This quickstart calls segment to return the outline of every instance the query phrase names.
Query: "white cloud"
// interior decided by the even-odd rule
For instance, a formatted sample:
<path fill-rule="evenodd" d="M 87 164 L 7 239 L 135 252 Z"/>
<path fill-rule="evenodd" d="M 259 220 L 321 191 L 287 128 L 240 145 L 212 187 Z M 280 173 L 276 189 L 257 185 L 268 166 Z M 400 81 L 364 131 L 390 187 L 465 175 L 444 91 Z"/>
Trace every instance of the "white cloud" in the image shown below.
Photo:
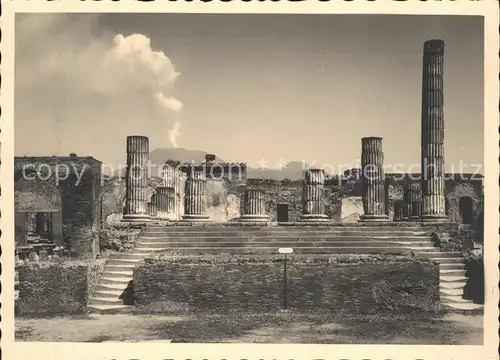
<path fill-rule="evenodd" d="M 22 16 L 16 26 L 16 122 L 34 125 L 38 120 L 50 124 L 59 121 L 62 127 L 74 127 L 78 125 L 94 137 L 102 130 L 102 124 L 134 131 L 158 132 L 158 128 L 163 128 L 169 141 L 176 147 L 181 124 L 175 114 L 181 111 L 182 103 L 173 96 L 173 88 L 179 74 L 166 54 L 152 49 L 150 38 L 140 34 L 125 35 L 106 32 L 97 33 L 99 16 L 92 14 L 85 15 L 59 14 L 31 14 Z M 83 144 L 84 140 L 76 139 L 73 142 Z"/>

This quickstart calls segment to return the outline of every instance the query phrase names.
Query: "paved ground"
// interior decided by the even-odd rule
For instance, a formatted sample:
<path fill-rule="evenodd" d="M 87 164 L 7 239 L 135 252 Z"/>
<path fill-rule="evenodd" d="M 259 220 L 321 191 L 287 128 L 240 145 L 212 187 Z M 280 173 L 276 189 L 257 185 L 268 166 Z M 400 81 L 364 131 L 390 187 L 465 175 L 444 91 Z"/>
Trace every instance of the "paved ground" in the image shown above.
<path fill-rule="evenodd" d="M 345 318 L 328 319 L 321 315 L 287 314 L 268 314 L 254 315 L 248 314 L 212 315 L 206 314 L 193 317 L 183 317 L 152 315 L 92 315 L 76 317 L 59 317 L 35 319 L 26 318 L 16 319 L 16 340 L 20 341 L 81 342 L 135 341 L 188 342 L 288 343 L 385 344 L 461 344 L 474 345 L 483 343 L 483 317 L 479 315 L 446 315 L 441 318 L 419 318 L 404 316 L 369 316 L 361 319 Z"/>

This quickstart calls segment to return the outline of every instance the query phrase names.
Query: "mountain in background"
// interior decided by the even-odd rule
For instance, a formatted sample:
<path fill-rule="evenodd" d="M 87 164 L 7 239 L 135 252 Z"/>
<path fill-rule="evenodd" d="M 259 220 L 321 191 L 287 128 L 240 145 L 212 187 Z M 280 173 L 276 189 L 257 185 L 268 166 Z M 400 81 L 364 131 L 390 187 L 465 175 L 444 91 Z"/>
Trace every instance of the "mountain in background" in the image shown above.
<path fill-rule="evenodd" d="M 275 164 L 273 163 L 268 164 L 269 168 L 261 169 L 252 167 L 252 165 L 256 166 L 256 164 L 251 164 L 247 163 L 247 178 L 262 178 L 276 180 L 282 180 L 286 179 L 291 180 L 299 180 L 303 178 L 303 172 L 302 174 L 303 164 L 299 161 L 292 161 L 287 164 L 280 170 L 274 168 Z M 192 161 L 197 162 L 201 162 L 205 160 L 205 155 L 210 153 L 199 150 L 190 150 L 182 148 L 171 148 L 167 149 L 163 148 L 159 148 L 151 151 L 149 156 L 152 164 L 159 166 L 163 164 L 168 160 L 174 160 L 182 162 L 188 162 Z M 227 161 L 216 156 L 216 162 L 226 163 Z M 115 174 L 115 176 L 125 177 L 125 169 L 123 169 L 120 174 Z"/>

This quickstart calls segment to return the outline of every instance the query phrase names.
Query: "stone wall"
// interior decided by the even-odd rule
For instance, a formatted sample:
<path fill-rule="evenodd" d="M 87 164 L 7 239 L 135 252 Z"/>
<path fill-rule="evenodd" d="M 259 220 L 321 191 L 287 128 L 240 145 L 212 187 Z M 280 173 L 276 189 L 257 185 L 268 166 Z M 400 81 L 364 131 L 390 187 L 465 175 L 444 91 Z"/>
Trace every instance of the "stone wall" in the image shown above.
<path fill-rule="evenodd" d="M 357 313 L 369 313 L 384 309 L 428 310 L 436 308 L 438 300 L 439 274 L 438 265 L 425 260 L 405 256 L 367 255 L 305 256 L 293 255 L 288 264 L 288 307 L 303 310 L 323 308 L 333 311 L 344 309 Z M 210 256 L 199 258 L 180 257 L 149 260 L 143 261 L 134 269 L 134 297 L 139 311 L 147 313 L 160 309 L 179 309 L 225 311 L 229 309 L 260 312 L 277 310 L 283 308 L 283 263 L 278 261 L 283 258 L 275 256 Z"/>
<path fill-rule="evenodd" d="M 97 279 L 101 276 L 103 268 L 103 259 L 95 262 L 68 261 L 57 263 L 51 262 L 22 265 L 17 267 L 19 279 L 19 296 L 16 302 L 16 315 L 42 316 L 56 314 L 81 314 L 86 312 L 89 297 L 95 290 Z"/>
<path fill-rule="evenodd" d="M 58 157 L 15 157 L 14 177 L 15 183 L 16 212 L 29 211 L 45 211 L 50 210 L 60 214 L 54 227 L 62 226 L 61 230 L 55 229 L 58 233 L 62 233 L 62 241 L 75 256 L 94 256 L 98 253 L 99 245 L 98 237 L 101 220 L 101 162 L 91 157 L 80 157 L 76 156 Z"/>

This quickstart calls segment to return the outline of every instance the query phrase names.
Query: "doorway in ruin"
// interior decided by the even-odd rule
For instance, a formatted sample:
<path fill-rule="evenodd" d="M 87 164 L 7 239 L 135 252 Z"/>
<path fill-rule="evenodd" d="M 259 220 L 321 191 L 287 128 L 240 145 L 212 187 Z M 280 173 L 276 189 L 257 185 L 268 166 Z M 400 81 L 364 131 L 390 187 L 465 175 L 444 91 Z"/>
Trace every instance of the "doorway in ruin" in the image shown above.
<path fill-rule="evenodd" d="M 462 224 L 469 224 L 469 225 L 473 223 L 473 202 L 471 197 L 467 196 L 464 196 L 460 198 L 459 203 L 459 207 L 461 219 Z"/>
<path fill-rule="evenodd" d="M 289 222 L 289 204 L 287 203 L 279 203 L 281 204 L 277 204 L 277 222 Z"/>

